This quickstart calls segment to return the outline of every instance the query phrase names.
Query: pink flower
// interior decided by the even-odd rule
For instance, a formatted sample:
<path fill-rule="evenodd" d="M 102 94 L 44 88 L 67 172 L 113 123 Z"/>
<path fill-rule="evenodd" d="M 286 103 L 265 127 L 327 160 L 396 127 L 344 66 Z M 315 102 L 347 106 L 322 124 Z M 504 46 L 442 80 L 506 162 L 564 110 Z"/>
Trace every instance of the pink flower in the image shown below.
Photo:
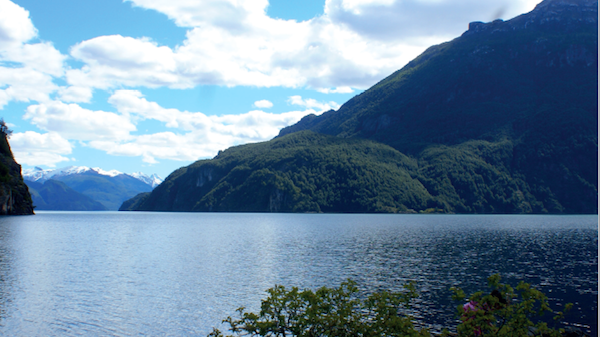
<path fill-rule="evenodd" d="M 477 303 L 473 301 L 471 301 L 463 305 L 463 309 L 465 312 L 470 311 L 476 311 L 478 310 L 477 305 Z"/>

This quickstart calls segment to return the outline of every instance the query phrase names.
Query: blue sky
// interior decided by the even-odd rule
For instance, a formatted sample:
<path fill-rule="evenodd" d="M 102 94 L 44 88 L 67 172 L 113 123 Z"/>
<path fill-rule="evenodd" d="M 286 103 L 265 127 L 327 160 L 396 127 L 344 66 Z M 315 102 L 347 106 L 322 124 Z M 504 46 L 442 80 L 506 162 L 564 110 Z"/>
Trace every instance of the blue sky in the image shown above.
<path fill-rule="evenodd" d="M 0 0 L 0 114 L 13 130 L 10 142 L 17 161 L 24 167 L 58 168 L 71 165 L 159 175 L 164 178 L 172 171 L 200 159 L 210 158 L 230 146 L 273 139 L 280 129 L 311 113 L 318 114 L 338 107 L 404 65 L 431 45 L 452 39 L 464 32 L 471 21 L 489 21 L 499 18 L 508 19 L 535 8 L 536 0 L 369 0 L 110 0 Z"/>

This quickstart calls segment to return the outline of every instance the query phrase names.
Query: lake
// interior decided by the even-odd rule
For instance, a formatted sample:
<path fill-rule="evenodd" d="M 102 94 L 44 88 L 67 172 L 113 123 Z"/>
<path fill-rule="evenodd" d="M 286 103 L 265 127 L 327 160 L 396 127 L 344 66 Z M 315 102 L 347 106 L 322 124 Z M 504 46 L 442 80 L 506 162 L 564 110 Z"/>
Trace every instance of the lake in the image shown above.
<path fill-rule="evenodd" d="M 101 212 L 38 212 L 36 216 L 0 217 L 0 336 L 112 336 L 149 335 L 204 336 L 241 305 L 257 311 L 265 290 L 277 284 L 315 289 L 322 286 L 336 286 L 350 277 L 365 291 L 384 289 L 399 290 L 407 281 L 414 280 L 421 295 L 416 304 L 418 322 L 435 330 L 453 322 L 457 303 L 451 300 L 450 286 L 462 286 L 468 293 L 478 290 L 488 291 L 486 278 L 496 272 L 514 286 L 521 280 L 531 283 L 550 297 L 552 307 L 558 309 L 566 302 L 576 303 L 566 320 L 593 335 L 598 333 L 598 216 L 379 215 Z"/>

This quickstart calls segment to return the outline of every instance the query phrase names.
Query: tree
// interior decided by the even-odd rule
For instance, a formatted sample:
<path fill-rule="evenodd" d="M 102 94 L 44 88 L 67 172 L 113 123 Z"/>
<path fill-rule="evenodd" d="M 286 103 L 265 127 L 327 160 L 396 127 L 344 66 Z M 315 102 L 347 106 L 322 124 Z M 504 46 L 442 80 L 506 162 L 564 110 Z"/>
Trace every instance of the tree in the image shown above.
<path fill-rule="evenodd" d="M 416 329 L 410 316 L 401 314 L 401 307 L 408 307 L 417 294 L 413 283 L 406 284 L 403 292 L 378 291 L 361 300 L 356 282 L 349 280 L 344 282 L 337 288 L 323 287 L 314 292 L 308 289 L 301 291 L 295 287 L 289 290 L 279 285 L 267 290 L 268 296 L 261 304 L 261 309 L 259 313 L 248 312 L 242 307 L 237 310 L 239 318 L 229 317 L 222 322 L 227 324 L 232 335 L 226 337 L 242 336 L 275 336 L 326 337 L 431 336 L 427 329 Z M 488 278 L 489 286 L 494 289 L 491 294 L 486 295 L 482 292 L 477 292 L 470 296 L 467 304 L 458 306 L 457 314 L 462 322 L 450 332 L 445 328 L 442 336 L 506 336 L 525 337 L 534 336 L 555 337 L 562 336 L 565 330 L 551 328 L 537 317 L 550 310 L 546 296 L 523 281 L 514 289 L 508 285 L 500 283 L 500 276 L 496 274 Z M 455 300 L 464 301 L 466 295 L 460 288 L 452 288 Z M 216 328 L 207 337 L 225 337 L 223 333 Z M 553 318 L 557 321 L 564 316 L 561 311 Z M 569 309 L 571 304 L 566 304 L 565 309 Z"/>
<path fill-rule="evenodd" d="M 460 318 L 461 322 L 457 327 L 458 336 L 505 336 L 518 337 L 537 336 L 554 337 L 562 336 L 565 330 L 550 328 L 545 321 L 539 320 L 546 312 L 551 311 L 547 296 L 527 283 L 521 281 L 514 290 L 510 285 L 500 283 L 500 274 L 494 274 L 488 278 L 489 287 L 493 289 L 491 293 L 486 295 L 480 291 L 471 295 L 467 304 L 458 306 L 457 313 Z M 465 293 L 459 288 L 453 288 L 454 293 L 453 299 L 461 301 L 465 300 Z M 564 316 L 564 312 L 558 312 L 554 318 L 556 322 Z M 565 305 L 565 312 L 571 308 L 572 303 Z"/>
<path fill-rule="evenodd" d="M 6 138 L 10 138 L 11 134 L 12 136 L 13 131 L 9 129 L 5 122 L 3 118 L 0 118 L 0 133 L 4 135 Z"/>
<path fill-rule="evenodd" d="M 240 316 L 237 320 L 229 317 L 223 322 L 229 325 L 232 336 L 300 336 L 304 337 L 323 336 L 429 336 L 428 330 L 418 330 L 413 326 L 410 316 L 398 314 L 400 307 L 408 304 L 417 296 L 413 283 L 405 286 L 405 292 L 391 292 L 383 291 L 372 294 L 363 300 L 359 299 L 357 286 L 355 282 L 349 280 L 344 282 L 337 288 L 329 288 L 323 287 L 314 292 L 310 290 L 299 291 L 296 287 L 289 290 L 282 286 L 276 286 L 268 290 L 269 297 L 262 301 L 261 309 L 258 314 L 248 312 L 242 307 L 237 310 Z M 225 337 L 218 329 L 214 329 L 209 337 Z"/>

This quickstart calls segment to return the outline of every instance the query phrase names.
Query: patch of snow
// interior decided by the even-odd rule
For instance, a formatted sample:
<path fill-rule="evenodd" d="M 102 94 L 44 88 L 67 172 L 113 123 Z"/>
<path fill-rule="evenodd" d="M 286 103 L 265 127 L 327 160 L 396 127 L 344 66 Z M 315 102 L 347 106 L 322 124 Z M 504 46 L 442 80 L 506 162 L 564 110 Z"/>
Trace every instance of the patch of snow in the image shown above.
<path fill-rule="evenodd" d="M 162 180 L 164 179 L 160 178 L 156 173 L 150 176 L 141 172 L 133 172 L 135 173 L 127 174 L 130 176 L 144 182 L 149 185 L 151 185 L 153 189 L 154 188 L 164 181 Z"/>
<path fill-rule="evenodd" d="M 72 175 L 77 174 L 82 174 L 88 172 L 93 172 L 104 176 L 115 177 L 125 174 L 141 181 L 149 185 L 153 188 L 159 185 L 164 180 L 155 174 L 150 176 L 141 172 L 136 172 L 131 174 L 127 174 L 114 170 L 107 171 L 97 167 L 93 168 L 82 166 L 69 166 L 58 169 L 49 169 L 45 170 L 39 167 L 35 167 L 34 169 L 26 169 L 22 171 L 23 178 L 27 180 L 42 183 L 52 178 Z"/>
<path fill-rule="evenodd" d="M 114 170 L 106 171 L 100 168 L 96 167 L 97 168 L 92 168 L 91 170 L 101 175 L 103 175 L 113 177 L 124 174 L 124 173 Z"/>

